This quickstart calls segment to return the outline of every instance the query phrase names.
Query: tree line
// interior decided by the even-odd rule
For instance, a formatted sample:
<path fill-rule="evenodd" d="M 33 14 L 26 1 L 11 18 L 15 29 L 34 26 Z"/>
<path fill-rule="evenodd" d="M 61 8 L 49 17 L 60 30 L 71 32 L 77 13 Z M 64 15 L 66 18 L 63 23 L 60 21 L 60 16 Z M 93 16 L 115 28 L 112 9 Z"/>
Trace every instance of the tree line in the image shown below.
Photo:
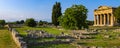
<path fill-rule="evenodd" d="M 29 18 L 24 21 L 25 20 L 23 20 L 11 22 L 7 22 L 4 20 L 0 20 L 0 27 L 4 27 L 4 25 L 9 24 L 22 24 L 26 26 L 32 27 L 36 27 L 37 25 L 40 26 L 47 24 L 45 25 L 52 24 L 50 23 L 49 22 L 40 20 L 41 21 L 35 21 L 35 19 L 33 18 Z"/>
<path fill-rule="evenodd" d="M 61 6 L 60 2 L 56 2 L 53 6 L 52 13 L 52 23 L 56 26 L 60 25 L 61 26 L 64 28 L 69 29 L 77 29 L 88 28 L 87 22 L 86 22 L 88 10 L 85 6 L 81 5 L 72 5 L 71 7 L 67 8 L 63 14 L 61 14 Z"/>

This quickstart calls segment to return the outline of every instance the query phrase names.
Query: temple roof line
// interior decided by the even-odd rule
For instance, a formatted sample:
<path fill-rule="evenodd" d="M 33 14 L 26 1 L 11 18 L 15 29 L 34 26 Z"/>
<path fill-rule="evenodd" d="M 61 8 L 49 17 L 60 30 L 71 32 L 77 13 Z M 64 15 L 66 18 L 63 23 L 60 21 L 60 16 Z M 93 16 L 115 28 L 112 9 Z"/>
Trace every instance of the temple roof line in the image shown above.
<path fill-rule="evenodd" d="M 93 11 L 100 10 L 112 9 L 115 9 L 117 7 L 105 6 L 99 6 L 98 8 Z"/>

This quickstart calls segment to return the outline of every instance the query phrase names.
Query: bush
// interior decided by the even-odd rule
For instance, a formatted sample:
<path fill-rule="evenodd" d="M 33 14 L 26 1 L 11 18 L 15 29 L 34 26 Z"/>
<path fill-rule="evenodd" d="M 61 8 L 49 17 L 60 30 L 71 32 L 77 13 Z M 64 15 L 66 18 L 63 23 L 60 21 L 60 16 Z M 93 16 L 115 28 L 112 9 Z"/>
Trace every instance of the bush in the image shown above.
<path fill-rule="evenodd" d="M 35 27 L 37 25 L 36 21 L 32 18 L 30 18 L 25 21 L 25 25 L 31 27 Z"/>
<path fill-rule="evenodd" d="M 2 28 L 5 24 L 5 20 L 0 20 L 0 25 Z"/>

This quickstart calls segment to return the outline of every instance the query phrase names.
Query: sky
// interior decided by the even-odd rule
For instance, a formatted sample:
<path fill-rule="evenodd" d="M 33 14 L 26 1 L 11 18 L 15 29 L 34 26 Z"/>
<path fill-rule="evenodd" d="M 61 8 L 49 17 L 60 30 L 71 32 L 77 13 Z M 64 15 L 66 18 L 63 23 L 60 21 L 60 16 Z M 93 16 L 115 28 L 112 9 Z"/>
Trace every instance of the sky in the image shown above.
<path fill-rule="evenodd" d="M 94 13 L 93 15 L 94 9 L 96 9 L 100 6 L 107 6 L 116 7 L 120 6 L 120 0 L 0 0 L 0 20 L 3 19 L 7 21 L 8 22 L 20 20 L 26 20 L 28 18 L 33 18 L 37 21 L 41 20 L 51 22 L 51 18 L 52 14 L 51 15 L 52 11 L 52 8 L 55 3 L 56 2 L 60 2 L 61 4 L 62 9 L 62 13 L 64 13 L 65 10 L 75 4 L 79 5 L 81 4 L 83 5 L 88 9 L 87 20 L 93 20 L 94 18 Z"/>

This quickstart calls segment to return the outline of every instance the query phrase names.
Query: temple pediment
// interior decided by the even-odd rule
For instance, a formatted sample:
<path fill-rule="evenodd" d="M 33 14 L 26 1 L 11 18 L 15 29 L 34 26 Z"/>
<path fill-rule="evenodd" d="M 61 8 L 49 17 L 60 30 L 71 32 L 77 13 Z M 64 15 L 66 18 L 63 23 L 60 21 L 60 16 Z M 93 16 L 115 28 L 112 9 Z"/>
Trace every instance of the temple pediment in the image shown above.
<path fill-rule="evenodd" d="M 98 9 L 99 10 L 105 9 L 109 9 L 113 7 L 105 6 L 99 6 Z"/>

